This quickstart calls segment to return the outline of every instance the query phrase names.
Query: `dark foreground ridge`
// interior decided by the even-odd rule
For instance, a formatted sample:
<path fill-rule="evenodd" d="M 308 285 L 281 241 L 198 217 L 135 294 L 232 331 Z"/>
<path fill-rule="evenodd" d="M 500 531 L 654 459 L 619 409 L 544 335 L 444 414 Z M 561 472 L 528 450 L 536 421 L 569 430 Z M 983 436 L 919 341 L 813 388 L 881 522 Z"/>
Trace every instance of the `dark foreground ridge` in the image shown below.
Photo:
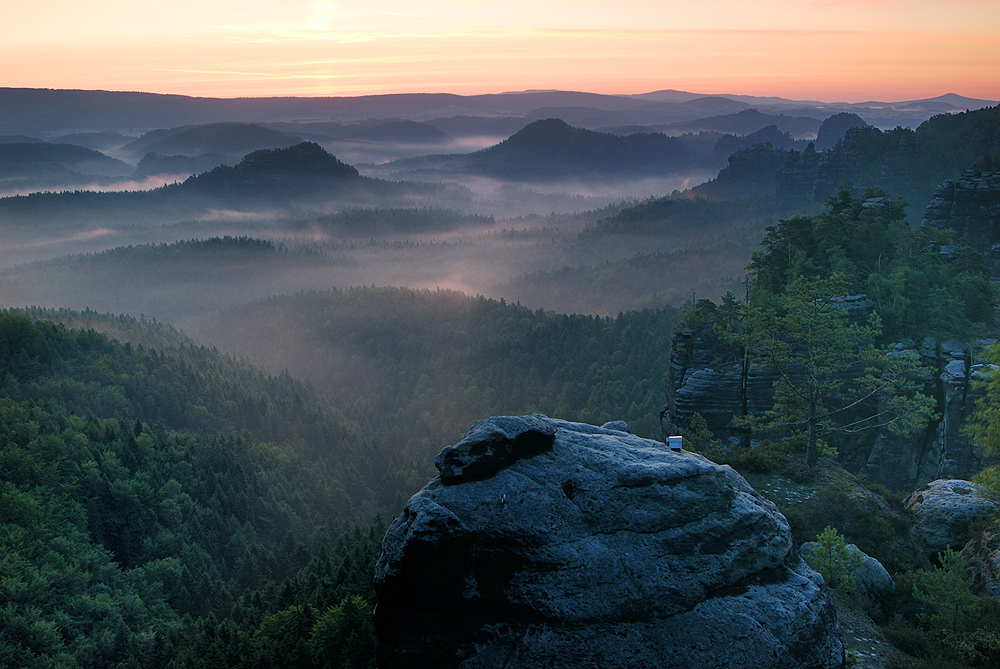
<path fill-rule="evenodd" d="M 793 547 L 787 520 L 732 469 L 689 452 L 671 452 L 664 444 L 630 435 L 619 422 L 599 427 L 536 416 L 502 417 L 477 422 L 458 445 L 446 448 L 436 460 L 440 473 L 412 498 L 387 532 L 375 576 L 379 602 L 376 612 L 380 667 L 678 667 L 831 668 L 843 666 L 843 647 L 836 617 L 821 578 L 807 566 Z"/>

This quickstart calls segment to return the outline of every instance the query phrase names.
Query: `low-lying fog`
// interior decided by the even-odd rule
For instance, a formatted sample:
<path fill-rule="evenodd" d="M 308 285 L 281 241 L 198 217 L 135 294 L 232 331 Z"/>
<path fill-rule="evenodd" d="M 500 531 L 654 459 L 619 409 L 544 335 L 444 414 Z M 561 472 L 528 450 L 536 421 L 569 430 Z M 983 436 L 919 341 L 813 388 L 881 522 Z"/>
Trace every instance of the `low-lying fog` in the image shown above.
<path fill-rule="evenodd" d="M 0 299 L 5 306 L 39 305 L 142 315 L 193 329 L 202 315 L 245 301 L 287 292 L 372 285 L 454 289 L 470 295 L 482 294 L 548 310 L 612 314 L 632 308 L 682 302 L 700 284 L 699 295 L 725 291 L 711 284 L 720 277 L 733 286 L 750 253 L 738 242 L 736 252 L 714 248 L 715 239 L 698 234 L 580 236 L 599 220 L 613 215 L 630 203 L 675 190 L 698 176 L 650 180 L 622 186 L 513 185 L 487 179 L 465 179 L 472 197 L 459 211 L 448 201 L 444 210 L 427 209 L 418 222 L 431 228 L 414 232 L 404 211 L 369 209 L 351 215 L 351 225 L 341 225 L 335 211 L 323 217 L 282 218 L 279 212 L 211 212 L 211 219 L 145 226 L 112 221 L 100 226 L 5 227 L 0 234 Z M 158 245 L 225 237 L 258 239 L 270 242 L 277 252 L 234 260 L 194 252 L 190 245 L 156 251 Z M 588 267 L 614 276 L 597 290 L 574 277 L 592 274 Z M 645 268 L 613 265 L 635 257 L 652 257 Z M 630 289 L 638 280 L 646 284 L 636 294 Z M 436 220 L 446 229 L 433 229 Z"/>

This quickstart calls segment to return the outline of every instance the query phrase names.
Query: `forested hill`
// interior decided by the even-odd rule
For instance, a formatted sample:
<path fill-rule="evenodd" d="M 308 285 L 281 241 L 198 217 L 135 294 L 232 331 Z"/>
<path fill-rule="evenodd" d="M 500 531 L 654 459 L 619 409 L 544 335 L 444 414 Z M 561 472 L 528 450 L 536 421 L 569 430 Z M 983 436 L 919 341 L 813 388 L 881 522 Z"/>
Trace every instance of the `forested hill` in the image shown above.
<path fill-rule="evenodd" d="M 289 376 L 271 377 L 207 348 L 191 346 L 169 330 L 159 333 L 161 348 L 118 343 L 92 330 L 70 330 L 45 318 L 89 320 L 139 337 L 144 324 L 124 319 L 35 311 L 0 313 L 0 577 L 3 603 L 0 610 L 0 667 L 115 667 L 278 666 L 275 657 L 303 658 L 273 627 L 288 606 L 331 615 L 369 606 L 353 596 L 370 596 L 370 573 L 382 529 L 348 529 L 343 522 L 371 508 L 364 443 L 348 422 Z M 339 663 L 341 638 L 330 634 L 314 646 L 320 660 Z"/>
<path fill-rule="evenodd" d="M 355 168 L 342 162 L 313 142 L 303 142 L 286 148 L 258 150 L 248 154 L 235 166 L 221 165 L 207 172 L 192 176 L 182 182 L 144 191 L 95 192 L 88 191 L 32 193 L 28 195 L 0 198 L 0 213 L 9 222 L 25 221 L 50 225 L 59 221 L 68 221 L 75 225 L 94 223 L 108 225 L 120 220 L 130 224 L 168 221 L 205 215 L 209 210 L 220 208 L 259 213 L 275 207 L 292 211 L 298 205 L 311 205 L 347 199 L 354 207 L 387 202 L 403 202 L 412 196 L 446 195 L 449 187 L 385 182 L 360 176 Z"/>
<path fill-rule="evenodd" d="M 151 152 L 168 156 L 197 156 L 203 154 L 243 155 L 255 150 L 284 148 L 296 144 L 300 144 L 303 140 L 298 136 L 253 124 L 232 122 L 222 122 L 178 127 L 150 131 L 123 146 L 122 150 L 139 159 Z"/>
<path fill-rule="evenodd" d="M 1000 106 L 961 113 L 938 115 L 924 122 L 915 130 L 900 128 L 884 132 L 874 127 L 858 127 L 848 130 L 844 139 L 826 151 L 818 152 L 813 149 L 786 151 L 776 147 L 757 146 L 736 152 L 716 179 L 692 190 L 698 195 L 721 198 L 774 195 L 785 204 L 822 202 L 835 193 L 843 182 L 849 181 L 862 186 L 878 186 L 891 195 L 900 195 L 912 205 L 911 218 L 917 217 L 933 196 L 934 190 L 944 179 L 958 177 L 962 171 L 987 156 L 1000 154 Z"/>
<path fill-rule="evenodd" d="M 326 402 L 319 399 L 310 387 L 284 373 L 271 377 L 248 363 L 195 344 L 170 327 L 130 318 L 62 310 L 25 309 L 0 312 L 3 327 L 0 348 L 5 396 L 69 414 L 140 421 L 167 430 L 265 441 L 291 448 L 301 457 L 328 461 L 330 472 L 360 492 L 351 500 L 342 500 L 341 512 L 350 514 L 352 505 L 362 503 L 370 493 L 361 493 L 363 486 L 346 471 L 336 475 L 336 468 L 364 456 L 361 436 L 349 420 Z M 126 341 L 124 344 L 97 332 L 103 330 Z M 86 328 L 70 330 L 63 323 Z"/>

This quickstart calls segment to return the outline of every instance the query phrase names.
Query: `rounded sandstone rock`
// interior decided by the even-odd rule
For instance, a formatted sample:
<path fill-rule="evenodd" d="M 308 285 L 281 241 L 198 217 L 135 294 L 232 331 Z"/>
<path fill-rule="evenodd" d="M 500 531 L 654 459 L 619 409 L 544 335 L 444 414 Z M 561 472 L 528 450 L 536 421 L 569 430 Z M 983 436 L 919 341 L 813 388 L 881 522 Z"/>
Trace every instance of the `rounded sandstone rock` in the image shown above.
<path fill-rule="evenodd" d="M 912 493 L 906 501 L 906 507 L 914 511 L 918 519 L 917 530 L 922 536 L 928 554 L 933 555 L 945 550 L 950 546 L 953 550 L 959 551 L 968 542 L 968 527 L 972 520 L 990 518 L 997 510 L 997 504 L 989 498 L 987 491 L 983 487 L 969 481 L 958 479 L 939 479 L 929 483 L 925 489 Z"/>
<path fill-rule="evenodd" d="M 523 418 L 503 417 L 480 423 L 459 443 L 463 470 L 479 471 L 475 477 L 436 477 L 411 499 L 387 532 L 375 574 L 379 601 L 376 613 L 380 667 L 745 667 L 749 668 L 840 667 L 844 657 L 836 617 L 820 578 L 793 550 L 788 524 L 773 504 L 756 493 L 735 471 L 688 452 L 671 452 L 665 445 L 613 429 L 560 421 L 537 415 Z M 498 434 L 548 436 L 546 426 L 552 427 L 551 446 L 521 449 L 500 444 Z M 475 465 L 477 452 L 492 464 L 484 470 Z M 496 453 L 519 453 L 500 466 Z M 489 448 L 476 447 L 476 434 L 487 440 Z"/>

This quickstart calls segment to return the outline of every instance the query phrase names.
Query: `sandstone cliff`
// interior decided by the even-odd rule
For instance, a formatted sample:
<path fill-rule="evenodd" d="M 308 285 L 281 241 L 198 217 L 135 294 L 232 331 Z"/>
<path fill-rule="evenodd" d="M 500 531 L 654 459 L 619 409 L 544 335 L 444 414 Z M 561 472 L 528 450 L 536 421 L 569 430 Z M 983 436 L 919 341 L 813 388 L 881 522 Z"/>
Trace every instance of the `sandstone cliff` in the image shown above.
<path fill-rule="evenodd" d="M 898 490 L 911 490 L 932 480 L 943 478 L 970 478 L 984 466 L 981 455 L 962 429 L 980 394 L 974 382 L 992 369 L 980 361 L 982 350 L 994 340 L 981 340 L 971 352 L 958 341 L 927 338 L 914 351 L 920 355 L 923 365 L 931 371 L 920 391 L 937 400 L 938 418 L 919 434 L 900 436 L 884 431 L 878 434 L 860 435 L 854 440 L 846 467 L 863 478 L 881 483 Z M 674 337 L 667 391 L 667 402 L 661 411 L 661 421 L 665 434 L 676 434 L 688 426 L 694 413 L 700 413 L 714 435 L 730 445 L 749 444 L 750 435 L 732 427 L 733 416 L 760 415 L 773 405 L 775 374 L 768 369 L 743 360 L 726 351 L 712 331 L 706 328 L 679 329 Z M 851 317 L 858 318 L 865 308 L 865 300 L 859 297 L 850 307 L 858 312 Z M 911 350 L 898 347 L 890 356 Z"/>
<path fill-rule="evenodd" d="M 922 223 L 936 227 L 953 229 L 959 237 L 964 237 L 991 262 L 991 270 L 994 276 L 1000 275 L 1000 170 L 970 170 L 965 171 L 959 179 L 945 181 L 935 190 L 933 199 L 925 210 Z"/>

